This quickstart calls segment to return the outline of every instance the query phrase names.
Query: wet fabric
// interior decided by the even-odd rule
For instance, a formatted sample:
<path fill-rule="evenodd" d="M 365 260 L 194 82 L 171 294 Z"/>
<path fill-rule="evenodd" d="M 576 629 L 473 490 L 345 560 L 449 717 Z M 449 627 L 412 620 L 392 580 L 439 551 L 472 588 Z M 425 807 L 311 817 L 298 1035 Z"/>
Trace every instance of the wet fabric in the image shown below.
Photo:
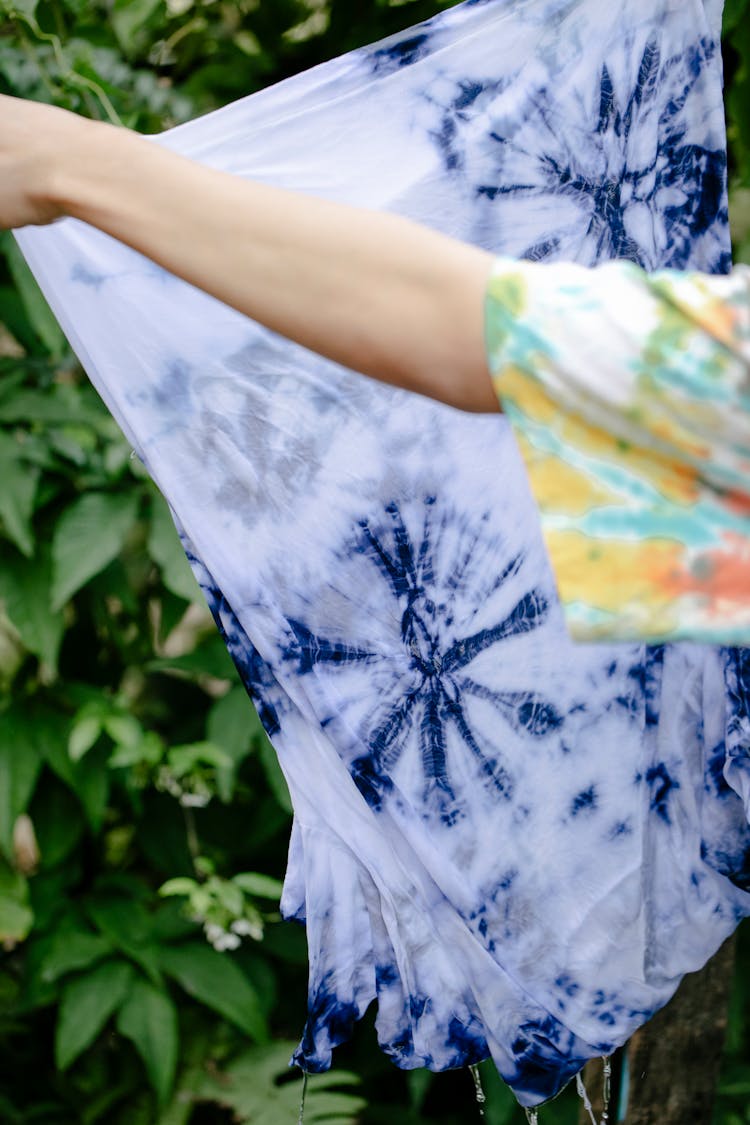
<path fill-rule="evenodd" d="M 727 278 L 664 270 L 648 275 L 631 263 L 610 263 L 592 271 L 572 264 L 544 265 L 499 260 L 489 286 L 486 316 L 489 360 L 498 394 L 519 438 L 569 628 L 576 639 L 685 639 L 736 644 L 750 636 L 750 270 L 740 266 Z"/>
<path fill-rule="evenodd" d="M 296 808 L 282 908 L 306 923 L 310 954 L 309 1017 L 296 1059 L 308 1071 L 322 1070 L 373 999 L 381 1048 L 400 1066 L 446 1069 L 491 1056 L 524 1105 L 553 1095 L 591 1055 L 609 1051 L 669 998 L 683 973 L 700 967 L 749 909 L 750 839 L 747 822 L 748 662 L 744 651 L 683 645 L 573 646 L 565 627 L 522 463 L 506 418 L 470 416 L 370 382 L 287 344 L 80 222 L 22 232 L 19 242 L 87 370 L 171 505 L 206 596 L 279 755 Z M 392 208 L 500 253 L 591 262 L 624 255 L 644 265 L 722 271 L 729 266 L 717 6 L 693 0 L 630 0 L 626 6 L 591 0 L 473 0 L 416 29 L 347 56 L 167 134 L 159 142 L 234 173 L 367 206 Z"/>

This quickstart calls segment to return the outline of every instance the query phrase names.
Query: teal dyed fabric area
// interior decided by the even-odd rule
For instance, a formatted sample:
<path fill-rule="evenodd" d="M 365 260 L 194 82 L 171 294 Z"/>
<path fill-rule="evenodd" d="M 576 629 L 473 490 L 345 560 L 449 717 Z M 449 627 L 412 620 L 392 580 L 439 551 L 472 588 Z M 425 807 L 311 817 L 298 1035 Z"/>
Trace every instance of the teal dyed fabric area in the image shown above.
<path fill-rule="evenodd" d="M 91 377 L 172 506 L 195 572 L 279 755 L 296 807 L 283 909 L 306 923 L 310 949 L 309 1018 L 296 1058 L 307 1071 L 322 1070 L 370 1003 L 377 1000 L 379 1043 L 398 1066 L 445 1069 L 491 1057 L 522 1103 L 533 1106 L 556 1093 L 590 1056 L 611 1051 L 669 998 L 684 972 L 700 967 L 750 908 L 750 837 L 746 814 L 749 679 L 746 653 L 686 645 L 574 647 L 567 638 L 519 456 L 502 418 L 469 416 L 366 381 L 282 341 L 86 226 L 70 221 L 19 234 L 20 244 Z M 472 0 L 421 26 L 332 62 L 157 138 L 157 142 L 231 172 L 340 200 L 395 210 L 506 255 L 594 262 L 623 255 L 645 266 L 729 268 L 718 7 L 695 0 Z"/>

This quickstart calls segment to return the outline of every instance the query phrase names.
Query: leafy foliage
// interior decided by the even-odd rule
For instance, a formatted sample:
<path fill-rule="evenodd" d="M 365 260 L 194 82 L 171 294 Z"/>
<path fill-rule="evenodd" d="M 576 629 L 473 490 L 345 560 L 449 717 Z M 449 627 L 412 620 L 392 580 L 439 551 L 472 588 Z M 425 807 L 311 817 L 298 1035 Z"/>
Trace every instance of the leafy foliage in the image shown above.
<path fill-rule="evenodd" d="M 727 128 L 734 171 L 739 180 L 746 186 L 750 186 L 750 119 L 746 110 L 750 102 L 750 5 L 747 0 L 726 0 L 723 23 L 725 66 L 727 79 L 726 90 Z"/>
<path fill-rule="evenodd" d="M 750 0 L 728 0 L 724 14 L 724 38 L 727 128 L 730 160 L 730 216 L 732 221 L 736 260 L 750 263 L 750 115 L 748 111 L 750 104 Z"/>
<path fill-rule="evenodd" d="M 304 1020 L 305 952 L 302 930 L 279 920 L 277 906 L 288 836 L 290 805 L 282 773 L 208 615 L 174 532 L 168 510 L 80 371 L 12 239 L 0 233 L 0 940 L 0 1120 L 11 1125 L 201 1125 L 231 1121 L 268 1125 L 295 1120 L 302 1085 L 286 1065 Z M 319 61 L 432 15 L 452 0 L 0 0 L 0 90 L 57 104 L 148 132 L 168 127 Z M 474 1096 L 468 1076 L 401 1075 L 377 1053 L 369 1023 L 344 1055 L 356 1073 L 340 1070 L 311 1080 L 305 1117 L 312 1122 L 412 1125 L 427 1119 L 462 1122 Z M 727 0 L 727 101 L 732 158 L 733 212 L 739 253 L 750 253 L 750 97 L 750 0 Z M 743 966 L 731 1028 L 729 1061 L 717 1118 L 726 1125 L 749 1120 L 750 1069 L 741 1061 L 748 1037 L 742 1001 L 750 975 Z M 517 1125 L 524 1117 L 490 1065 L 483 1067 L 487 1125 Z M 563 1097 L 554 1108 L 556 1125 L 574 1125 L 577 1100 Z"/>

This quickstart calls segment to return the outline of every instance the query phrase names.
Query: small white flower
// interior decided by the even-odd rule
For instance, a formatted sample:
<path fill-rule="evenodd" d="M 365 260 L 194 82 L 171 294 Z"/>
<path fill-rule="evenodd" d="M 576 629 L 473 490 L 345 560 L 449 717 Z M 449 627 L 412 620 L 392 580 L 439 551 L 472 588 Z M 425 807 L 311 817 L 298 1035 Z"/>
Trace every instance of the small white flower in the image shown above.
<path fill-rule="evenodd" d="M 182 807 L 189 807 L 202 808 L 208 805 L 211 799 L 211 794 L 203 792 L 181 792 L 179 798 L 179 802 Z"/>
<path fill-rule="evenodd" d="M 213 945 L 218 951 L 222 952 L 236 949 L 240 947 L 241 943 L 241 938 L 234 934 L 226 933 L 222 938 Z"/>
<path fill-rule="evenodd" d="M 193 5 L 194 0 L 166 0 L 166 5 L 168 14 L 173 17 L 178 17 L 183 15 L 188 12 Z"/>
<path fill-rule="evenodd" d="M 252 938 L 253 940 L 260 941 L 263 937 L 263 927 L 261 923 L 256 921 L 252 921 L 246 918 L 240 918 L 232 923 L 230 929 L 234 934 Z"/>

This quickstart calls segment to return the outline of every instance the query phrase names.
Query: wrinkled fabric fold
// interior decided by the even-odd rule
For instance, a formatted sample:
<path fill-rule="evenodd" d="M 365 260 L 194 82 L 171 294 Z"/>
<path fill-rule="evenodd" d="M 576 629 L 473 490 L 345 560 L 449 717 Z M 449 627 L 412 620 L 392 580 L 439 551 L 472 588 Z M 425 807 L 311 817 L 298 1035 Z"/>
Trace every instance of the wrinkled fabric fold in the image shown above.
<path fill-rule="evenodd" d="M 491 1057 L 524 1106 L 550 1098 L 594 1054 L 609 1052 L 669 998 L 684 972 L 699 968 L 748 910 L 750 838 L 744 807 L 748 711 L 745 653 L 694 646 L 574 645 L 568 639 L 521 459 L 505 418 L 471 416 L 371 383 L 286 343 L 79 222 L 20 232 L 19 243 L 90 376 L 170 504 L 196 575 L 281 761 L 296 810 L 283 910 L 307 923 L 310 952 L 309 1019 L 296 1059 L 307 1071 L 321 1070 L 375 997 L 379 1042 L 398 1066 L 440 1070 Z M 472 0 L 429 22 L 162 135 L 156 142 L 234 173 L 340 200 L 399 211 L 500 254 L 585 263 L 626 256 L 642 265 L 722 271 L 729 263 L 717 5 L 698 1 Z"/>

